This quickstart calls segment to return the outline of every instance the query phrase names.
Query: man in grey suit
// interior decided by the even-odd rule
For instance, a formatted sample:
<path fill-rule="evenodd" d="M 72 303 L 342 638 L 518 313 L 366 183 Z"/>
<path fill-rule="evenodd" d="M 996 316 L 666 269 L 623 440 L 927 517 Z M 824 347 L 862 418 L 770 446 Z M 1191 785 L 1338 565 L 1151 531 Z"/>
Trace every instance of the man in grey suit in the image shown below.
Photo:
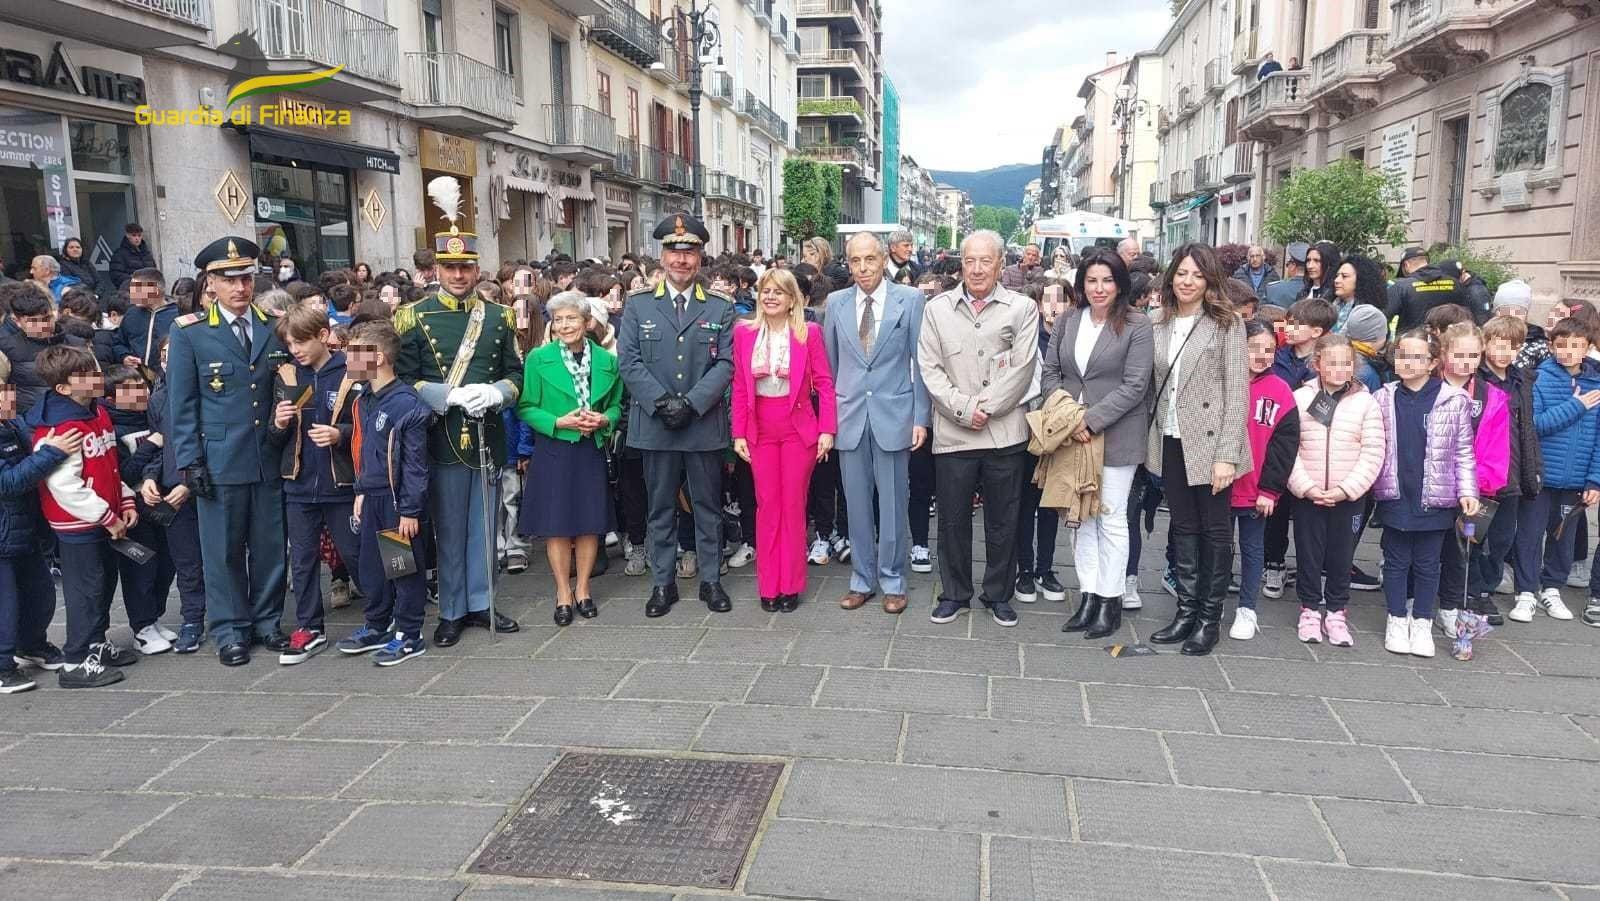
<path fill-rule="evenodd" d="M 931 405 L 916 361 L 924 301 L 920 290 L 890 283 L 883 277 L 888 253 L 878 236 L 859 232 L 846 245 L 846 259 L 856 286 L 832 293 L 827 302 L 823 333 L 838 399 L 838 434 L 835 442 L 848 508 L 848 529 L 853 550 L 850 588 L 839 604 L 847 611 L 861 607 L 880 589 L 885 613 L 900 614 L 906 606 L 905 568 L 909 551 L 909 456 L 927 440 Z M 877 519 L 874 523 L 874 492 L 877 498 Z"/>
<path fill-rule="evenodd" d="M 659 224 L 653 236 L 662 242 L 662 264 L 667 277 L 658 287 L 629 294 L 618 335 L 619 371 L 630 395 L 627 445 L 642 452 L 647 498 L 647 541 L 654 587 L 644 613 L 649 617 L 664 616 L 679 599 L 674 577 L 678 488 L 685 483 L 694 518 L 701 599 L 713 613 L 731 611 L 731 601 L 720 584 L 722 459 L 731 439 L 725 395 L 732 379 L 732 331 L 736 316 L 733 300 L 704 289 L 697 282 L 707 230 L 689 214 L 673 214 Z"/>

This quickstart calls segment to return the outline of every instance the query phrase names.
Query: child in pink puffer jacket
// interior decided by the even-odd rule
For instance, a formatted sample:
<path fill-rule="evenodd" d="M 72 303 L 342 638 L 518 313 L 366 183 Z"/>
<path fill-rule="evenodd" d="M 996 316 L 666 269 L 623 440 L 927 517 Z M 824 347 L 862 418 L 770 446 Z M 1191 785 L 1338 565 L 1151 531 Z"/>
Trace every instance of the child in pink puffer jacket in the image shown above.
<path fill-rule="evenodd" d="M 1300 641 L 1318 643 L 1325 635 L 1333 646 L 1353 646 L 1345 611 L 1349 599 L 1351 570 L 1367 494 L 1380 471 L 1386 452 L 1386 438 L 1379 408 L 1365 387 L 1354 380 L 1355 352 L 1344 335 L 1330 334 L 1318 339 L 1312 361 L 1317 378 L 1294 392 L 1301 428 L 1300 448 L 1288 481 L 1289 491 L 1306 502 L 1294 505 L 1294 535 L 1297 564 L 1297 593 L 1302 609 L 1297 630 Z M 1319 610 L 1326 604 L 1326 618 Z"/>

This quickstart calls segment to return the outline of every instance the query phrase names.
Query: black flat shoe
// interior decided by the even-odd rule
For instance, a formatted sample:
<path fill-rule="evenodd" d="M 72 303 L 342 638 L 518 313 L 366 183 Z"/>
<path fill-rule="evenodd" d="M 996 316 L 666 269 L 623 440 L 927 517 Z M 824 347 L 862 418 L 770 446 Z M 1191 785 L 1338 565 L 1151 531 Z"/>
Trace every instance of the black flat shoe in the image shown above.
<path fill-rule="evenodd" d="M 234 667 L 248 664 L 250 659 L 248 645 L 242 642 L 234 642 L 221 647 L 218 652 L 218 659 L 223 666 Z"/>
<path fill-rule="evenodd" d="M 588 619 L 596 618 L 598 611 L 593 599 L 585 598 L 577 601 L 576 608 L 577 613 L 582 617 Z"/>
<path fill-rule="evenodd" d="M 768 598 L 764 597 L 759 599 L 761 609 L 765 612 L 777 612 L 782 598 Z"/>
<path fill-rule="evenodd" d="M 565 627 L 571 624 L 574 618 L 573 605 L 569 604 L 563 605 L 559 604 L 555 607 L 554 614 L 554 623 L 560 627 Z"/>
<path fill-rule="evenodd" d="M 701 582 L 699 590 L 699 596 L 711 612 L 729 612 L 732 608 L 732 601 L 719 583 L 707 582 Z"/>
<path fill-rule="evenodd" d="M 520 626 L 516 621 L 497 612 L 494 616 L 494 632 L 503 634 L 519 632 Z M 485 629 L 490 629 L 490 619 L 488 611 L 476 611 L 468 613 L 464 620 L 465 625 Z"/>
<path fill-rule="evenodd" d="M 674 583 L 667 586 L 653 588 L 651 595 L 645 607 L 645 615 L 649 618 L 658 618 L 666 615 L 679 599 L 679 594 Z"/>
<path fill-rule="evenodd" d="M 440 619 L 433 637 L 434 645 L 441 647 L 450 647 L 459 643 L 465 628 L 464 619 L 453 620 Z"/>
<path fill-rule="evenodd" d="M 260 646 L 273 653 L 282 653 L 288 650 L 290 644 L 289 639 L 280 632 L 276 632 L 270 635 L 258 635 L 253 639 L 253 643 Z"/>
<path fill-rule="evenodd" d="M 800 596 L 796 594 L 781 595 L 779 599 L 779 609 L 783 612 L 787 613 L 794 612 L 800 604 Z"/>

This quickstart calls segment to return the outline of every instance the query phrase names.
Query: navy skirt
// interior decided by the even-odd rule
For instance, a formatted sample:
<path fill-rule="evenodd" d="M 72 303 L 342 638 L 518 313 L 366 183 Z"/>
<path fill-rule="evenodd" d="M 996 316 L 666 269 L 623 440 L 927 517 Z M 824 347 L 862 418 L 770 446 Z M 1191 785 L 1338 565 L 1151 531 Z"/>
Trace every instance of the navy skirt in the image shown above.
<path fill-rule="evenodd" d="M 574 443 L 535 434 L 534 450 L 528 466 L 518 524 L 518 534 L 540 538 L 569 538 L 603 534 L 616 530 L 614 508 L 609 493 L 607 462 L 604 453 L 591 438 Z"/>

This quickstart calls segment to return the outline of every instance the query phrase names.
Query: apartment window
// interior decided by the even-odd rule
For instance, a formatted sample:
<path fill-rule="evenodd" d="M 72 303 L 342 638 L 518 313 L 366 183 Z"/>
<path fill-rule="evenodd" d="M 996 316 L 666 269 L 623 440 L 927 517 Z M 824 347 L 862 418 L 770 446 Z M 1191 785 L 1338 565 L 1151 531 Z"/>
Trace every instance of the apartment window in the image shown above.
<path fill-rule="evenodd" d="M 611 76 L 603 71 L 597 71 L 597 92 L 598 108 L 601 113 L 607 116 L 612 116 Z"/>
<path fill-rule="evenodd" d="M 713 121 L 713 151 L 716 169 L 723 170 L 727 167 L 724 150 L 725 138 L 724 122 L 720 116 Z"/>
<path fill-rule="evenodd" d="M 520 43 L 518 33 L 518 17 L 512 12 L 497 6 L 494 10 L 494 43 L 495 65 L 498 70 L 511 76 L 518 95 L 521 94 L 520 70 L 517 62 Z"/>
<path fill-rule="evenodd" d="M 629 137 L 637 142 L 640 136 L 640 97 L 638 89 L 630 86 L 627 91 Z"/>
<path fill-rule="evenodd" d="M 1380 15 L 1380 8 L 1381 0 L 1366 0 L 1364 7 L 1363 27 L 1367 29 L 1376 29 L 1379 27 Z"/>
<path fill-rule="evenodd" d="M 1348 154 L 1349 158 L 1365 166 L 1366 150 L 1365 146 L 1355 146 L 1348 149 Z"/>
<path fill-rule="evenodd" d="M 1469 146 L 1469 121 L 1466 116 L 1447 121 L 1444 125 L 1446 151 L 1449 155 L 1447 162 L 1449 174 L 1446 216 L 1446 238 L 1451 243 L 1459 242 L 1461 235 L 1464 212 Z"/>
<path fill-rule="evenodd" d="M 817 27 L 813 26 L 795 29 L 801 53 L 824 50 L 828 49 L 828 31 L 826 27 Z"/>
<path fill-rule="evenodd" d="M 1231 145 L 1238 142 L 1238 127 L 1240 99 L 1236 97 L 1228 101 L 1225 112 L 1226 123 L 1225 128 L 1225 145 Z"/>
<path fill-rule="evenodd" d="M 803 98 L 819 98 L 829 96 L 827 75 L 803 75 L 798 77 L 799 96 Z"/>
<path fill-rule="evenodd" d="M 798 142 L 799 146 L 812 146 L 828 144 L 826 125 L 819 125 L 807 124 L 799 126 L 797 130 Z"/>

